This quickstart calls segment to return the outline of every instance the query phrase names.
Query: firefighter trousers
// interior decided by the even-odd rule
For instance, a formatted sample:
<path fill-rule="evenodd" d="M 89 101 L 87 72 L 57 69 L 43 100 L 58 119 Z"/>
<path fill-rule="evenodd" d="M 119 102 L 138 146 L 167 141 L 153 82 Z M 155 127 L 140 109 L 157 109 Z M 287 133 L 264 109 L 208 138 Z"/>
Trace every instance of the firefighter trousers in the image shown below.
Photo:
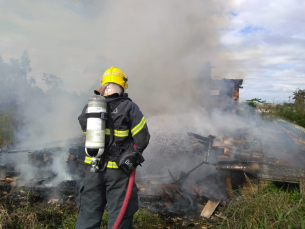
<path fill-rule="evenodd" d="M 102 172 L 90 172 L 90 166 L 88 166 L 85 178 L 80 188 L 77 202 L 79 213 L 75 229 L 100 229 L 102 218 L 106 204 L 108 204 L 108 229 L 112 228 L 114 224 L 122 206 L 127 189 L 129 178 L 121 169 L 115 169 L 107 168 Z M 133 216 L 138 209 L 138 203 L 137 188 L 135 184 L 134 184 L 129 204 L 120 226 L 119 229 L 128 229 L 132 228 L 132 224 Z"/>

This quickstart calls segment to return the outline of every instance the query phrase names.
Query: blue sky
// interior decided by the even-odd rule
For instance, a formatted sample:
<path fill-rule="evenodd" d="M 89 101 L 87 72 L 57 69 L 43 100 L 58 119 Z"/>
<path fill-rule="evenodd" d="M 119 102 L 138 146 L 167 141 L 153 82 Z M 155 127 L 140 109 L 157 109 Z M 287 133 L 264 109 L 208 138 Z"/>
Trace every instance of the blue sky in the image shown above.
<path fill-rule="evenodd" d="M 95 83 L 100 81 L 101 73 L 111 65 L 120 65 L 141 85 L 145 84 L 149 87 L 156 82 L 169 81 L 168 86 L 174 79 L 182 83 L 188 72 L 195 72 L 198 67 L 193 64 L 202 61 L 210 61 L 213 67 L 212 76 L 216 78 L 244 78 L 244 89 L 241 89 L 241 100 L 259 98 L 272 102 L 286 102 L 296 88 L 305 89 L 305 1 L 295 0 L 264 1 L 260 0 L 204 1 L 159 1 L 85 1 L 81 0 L 69 1 L 42 1 L 32 0 L 24 1 L 18 0 L 10 1 L 0 0 L 0 55 L 5 62 L 12 58 L 19 58 L 24 50 L 28 51 L 31 61 L 32 70 L 31 75 L 40 83 L 43 73 L 51 73 L 63 78 L 65 86 L 76 91 L 86 91 Z M 161 87 L 158 82 L 154 87 Z M 136 88 L 131 85 L 132 91 Z"/>

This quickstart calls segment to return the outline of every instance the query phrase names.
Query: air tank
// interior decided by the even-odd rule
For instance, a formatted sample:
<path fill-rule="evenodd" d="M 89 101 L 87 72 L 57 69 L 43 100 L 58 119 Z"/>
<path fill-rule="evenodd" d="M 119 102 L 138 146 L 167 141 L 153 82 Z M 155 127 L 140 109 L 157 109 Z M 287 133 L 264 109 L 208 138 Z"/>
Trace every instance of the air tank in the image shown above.
<path fill-rule="evenodd" d="M 90 97 L 88 103 L 88 107 L 86 111 L 87 123 L 85 150 L 87 155 L 93 158 L 99 158 L 103 154 L 105 145 L 105 131 L 107 115 L 107 108 L 106 99 L 102 96 L 98 95 L 94 95 Z"/>

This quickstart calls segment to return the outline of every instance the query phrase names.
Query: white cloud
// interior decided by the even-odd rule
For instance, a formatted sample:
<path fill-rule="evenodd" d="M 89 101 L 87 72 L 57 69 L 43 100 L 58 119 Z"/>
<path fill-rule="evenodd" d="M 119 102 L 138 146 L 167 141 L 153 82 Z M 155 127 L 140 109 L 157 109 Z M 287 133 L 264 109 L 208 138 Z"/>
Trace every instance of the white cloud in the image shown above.
<path fill-rule="evenodd" d="M 296 0 L 292 1 L 287 0 L 275 1 L 261 1 L 251 0 L 249 1 L 240 1 L 236 2 L 230 30 L 223 38 L 222 40 L 232 51 L 236 50 L 238 60 L 240 61 L 240 67 L 247 69 L 246 79 L 244 83 L 244 90 L 241 94 L 241 98 L 250 99 L 250 96 L 266 99 L 270 101 L 277 97 L 283 100 L 288 100 L 288 98 L 296 88 L 305 88 L 305 57 L 304 26 L 305 16 L 304 12 L 305 6 L 305 2 Z M 268 89 L 262 90 L 263 85 L 269 85 Z"/>

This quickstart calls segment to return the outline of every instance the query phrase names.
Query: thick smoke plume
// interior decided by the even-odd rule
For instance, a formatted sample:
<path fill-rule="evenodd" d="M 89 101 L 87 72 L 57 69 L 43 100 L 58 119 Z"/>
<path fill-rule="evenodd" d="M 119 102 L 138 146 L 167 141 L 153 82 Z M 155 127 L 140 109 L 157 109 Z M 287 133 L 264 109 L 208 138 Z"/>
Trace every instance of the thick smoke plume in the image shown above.
<path fill-rule="evenodd" d="M 51 12 L 49 16 L 56 12 L 59 16 L 48 21 L 42 16 L 42 21 L 46 26 L 42 28 L 41 33 L 48 33 L 47 29 L 52 21 L 61 20 L 57 24 L 59 32 L 62 28 L 66 37 L 77 42 L 69 44 L 81 52 L 77 54 L 71 51 L 69 57 L 63 49 L 55 47 L 43 56 L 52 56 L 57 49 L 56 57 L 68 66 L 63 67 L 62 64 L 55 66 L 53 60 L 36 66 L 37 60 L 32 61 L 31 65 L 49 72 L 46 76 L 54 82 L 47 86 L 48 101 L 39 93 L 33 93 L 34 87 L 31 91 L 22 87 L 25 83 L 15 80 L 12 88 L 5 93 L 9 96 L 21 98 L 22 104 L 27 104 L 21 113 L 29 120 L 35 121 L 36 125 L 30 131 L 24 132 L 20 131 L 19 136 L 25 140 L 30 136 L 34 139 L 40 138 L 45 136 L 46 140 L 72 136 L 79 130 L 75 118 L 95 87 L 99 86 L 102 73 L 112 65 L 122 69 L 129 78 L 129 87 L 127 91 L 131 97 L 140 107 L 146 116 L 170 112 L 185 111 L 189 106 L 197 107 L 202 105 L 202 96 L 209 92 L 210 64 L 217 67 L 213 69 L 214 76 L 229 77 L 234 68 L 233 57 L 227 53 L 227 49 L 221 43 L 222 32 L 229 26 L 230 18 L 230 3 L 218 1 L 193 1 L 189 2 L 181 1 L 133 1 L 93 1 L 89 2 L 77 1 L 73 4 L 63 4 L 58 2 L 35 5 L 41 8 L 48 8 Z M 48 80 L 41 80 L 39 76 L 32 76 L 29 55 L 24 54 L 18 64 L 16 59 L 11 67 L 19 64 L 22 71 L 23 80 L 27 79 L 33 87 L 33 80 L 37 79 L 36 91 L 41 90 L 41 82 L 48 83 Z M 73 18 L 75 15 L 65 14 L 64 8 L 69 7 L 82 16 Z M 60 47 L 58 38 L 50 37 L 50 45 L 56 44 Z M 84 69 L 75 73 L 75 67 L 69 63 L 77 63 L 77 69 Z M 62 79 L 63 85 L 54 77 L 53 73 Z M 60 70 L 70 68 L 69 74 Z M 54 71 L 50 71 L 50 66 L 54 66 Z M 67 93 L 74 90 L 75 94 Z M 15 84 L 21 85 L 18 89 Z M 37 42 L 37 46 L 42 44 Z M 34 67 L 33 72 L 37 72 Z"/>
<path fill-rule="evenodd" d="M 235 68 L 231 61 L 234 57 L 227 54 L 226 49 L 221 42 L 222 31 L 229 25 L 229 15 L 226 11 L 229 7 L 229 3 L 224 4 L 220 1 L 193 1 L 189 2 L 181 1 L 135 1 L 97 3 L 94 10 L 97 22 L 101 23 L 93 34 L 94 44 L 101 50 L 100 57 L 91 64 L 85 72 L 91 79 L 97 75 L 93 72 L 98 70 L 100 74 L 112 65 L 122 69 L 129 78 L 129 86 L 128 91 L 132 99 L 136 101 L 147 116 L 154 114 L 162 114 L 169 112 L 186 109 L 185 105 L 192 106 L 201 106 L 200 100 L 195 97 L 209 90 L 209 84 L 204 82 L 210 78 L 210 63 L 215 66 L 214 75 L 224 78 L 232 77 L 231 73 Z M 88 85 L 87 78 L 79 81 L 83 85 Z M 88 8 L 86 12 L 91 12 L 92 8 Z M 239 74 L 233 77 L 241 77 Z M 232 71 L 227 71 L 229 67 Z"/>
<path fill-rule="evenodd" d="M 13 145 L 10 145 L 8 150 L 18 150 L 25 151 L 22 153 L 12 153 L 8 155 L 2 153 L 1 158 L 1 165 L 6 165 L 2 163 L 14 163 L 16 171 L 20 173 L 23 180 L 19 185 L 25 185 L 32 182 L 35 179 L 45 179 L 49 176 L 54 176 L 53 185 L 57 185 L 63 180 L 71 178 L 67 172 L 66 163 L 68 156 L 68 152 L 57 153 L 53 155 L 54 159 L 50 167 L 35 168 L 35 160 L 28 158 L 36 151 L 41 150 L 41 156 L 44 156 L 44 147 L 59 147 L 63 146 L 62 142 L 77 136 L 81 136 L 76 122 L 78 113 L 81 108 L 78 103 L 82 100 L 77 94 L 73 94 L 61 88 L 61 79 L 55 75 L 49 74 L 44 74 L 43 78 L 46 83 L 47 88 L 44 92 L 40 87 L 35 85 L 35 80 L 29 76 L 31 70 L 30 63 L 30 59 L 27 52 L 24 52 L 20 59 L 11 59 L 9 63 L 5 63 L 0 58 L 0 78 L 2 83 L 0 86 L 1 95 L 0 112 L 2 114 L 10 113 L 14 121 L 13 126 L 15 138 Z M 1 130 L 4 134 L 9 130 Z"/>
<path fill-rule="evenodd" d="M 83 136 L 76 118 L 95 88 L 99 86 L 104 71 L 112 66 L 122 69 L 129 78 L 127 91 L 133 101 L 137 103 L 147 118 L 147 122 L 152 136 L 150 144 L 144 153 L 146 160 L 139 172 L 143 176 L 158 174 L 168 176 L 167 167 L 177 174 L 180 170 L 187 171 L 201 161 L 203 155 L 192 152 L 187 140 L 187 131 L 193 132 L 206 136 L 210 134 L 217 135 L 243 127 L 254 130 L 260 122 L 250 123 L 229 114 L 218 111 L 212 112 L 209 99 L 211 78 L 244 78 L 241 72 L 238 76 L 235 68 L 234 57 L 221 42 L 222 34 L 230 25 L 230 1 L 186 1 L 178 0 L 164 1 L 160 0 L 152 1 L 129 0 L 131 1 L 73 1 L 74 13 L 64 11 L 65 7 L 70 7 L 60 1 L 49 3 L 42 3 L 36 6 L 42 8 L 41 12 L 51 12 L 46 17 L 50 15 L 59 15 L 50 19 L 41 16 L 40 33 L 49 34 L 48 28 L 54 28 L 55 23 L 58 36 L 53 36 L 47 41 L 50 49 L 44 52 L 42 41 L 34 40 L 41 51 L 42 60 L 30 59 L 31 48 L 19 58 L 6 62 L 0 59 L 1 99 L 0 104 L 1 112 L 13 110 L 19 123 L 15 129 L 16 141 L 23 147 L 42 147 L 53 141 Z M 68 179 L 64 162 L 67 155 L 63 154 L 60 161 L 55 160 L 52 169 L 62 175 L 61 179 Z M 210 166 L 205 166 L 193 173 L 194 179 L 211 173 L 216 170 Z M 38 171 L 30 171 L 30 166 L 23 165 L 24 170 L 30 177 Z M 37 67 L 46 75 L 32 75 Z M 44 56 L 56 56 L 60 63 L 52 61 Z M 64 50 L 60 46 L 68 43 Z"/>
<path fill-rule="evenodd" d="M 7 110 L 14 110 L 19 124 L 16 128 L 16 142 L 23 147 L 42 147 L 48 143 L 54 141 L 79 136 L 81 132 L 77 121 L 77 117 L 95 87 L 99 86 L 102 73 L 112 65 L 122 69 L 129 78 L 129 86 L 128 91 L 132 99 L 140 106 L 146 117 L 175 112 L 188 112 L 189 107 L 202 107 L 202 96 L 209 91 L 208 86 L 210 75 L 210 63 L 217 66 L 217 73 L 225 73 L 221 77 L 229 76 L 226 68 L 233 64 L 225 64 L 229 58 L 221 44 L 221 30 L 228 26 L 229 18 L 227 11 L 229 4 L 224 5 L 219 1 L 194 1 L 186 3 L 185 1 L 132 1 L 110 1 L 93 1 L 89 3 L 78 1 L 72 6 L 82 15 L 92 16 L 80 21 L 71 20 L 71 15 L 57 24 L 59 31 L 63 25 L 66 36 L 77 40 L 76 46 L 81 51 L 77 55 L 71 51 L 71 56 L 67 57 L 65 51 L 55 48 L 49 51 L 50 57 L 57 49 L 56 58 L 66 57 L 77 64 L 85 70 L 76 73 L 71 66 L 71 72 L 56 76 L 58 70 L 63 68 L 62 64 L 54 67 L 54 72 L 49 71 L 50 67 L 55 65 L 52 61 L 37 66 L 34 59 L 34 66 L 49 72 L 41 76 L 32 76 L 30 53 L 25 52 L 20 59 L 13 59 L 8 63 L 1 60 L 1 107 L 2 111 Z M 48 33 L 47 29 L 50 22 L 66 15 L 62 12 L 61 3 L 56 2 L 49 7 L 42 4 L 36 7 L 48 8 L 52 14 L 54 10 L 54 5 L 58 5 L 57 12 L 59 16 L 48 21 L 42 20 L 45 25 L 39 33 Z M 67 61 L 62 58 L 62 63 L 67 63 L 66 70 L 69 65 Z M 95 50 L 88 56 L 88 50 Z M 75 31 L 84 31 L 79 34 Z M 37 46 L 41 45 L 37 40 Z"/>

